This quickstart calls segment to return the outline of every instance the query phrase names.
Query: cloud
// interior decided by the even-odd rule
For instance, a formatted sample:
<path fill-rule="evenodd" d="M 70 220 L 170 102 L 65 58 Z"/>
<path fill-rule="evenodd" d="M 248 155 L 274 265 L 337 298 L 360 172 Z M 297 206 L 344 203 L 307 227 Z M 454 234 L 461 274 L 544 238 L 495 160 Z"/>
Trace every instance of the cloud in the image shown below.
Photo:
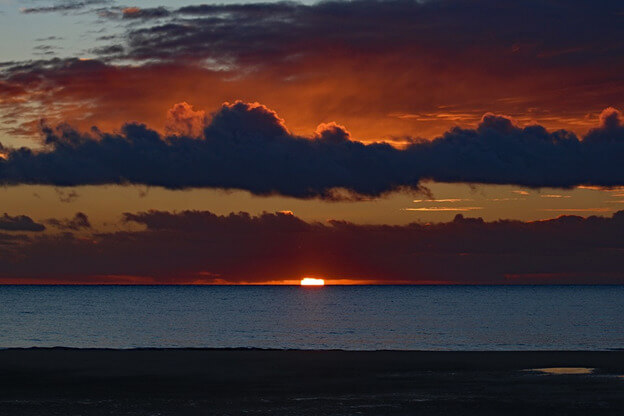
<path fill-rule="evenodd" d="M 166 17 L 170 15 L 170 13 L 168 9 L 164 7 L 146 8 L 129 7 L 122 9 L 122 14 L 124 19 L 154 19 Z"/>
<path fill-rule="evenodd" d="M 87 215 L 81 212 L 77 212 L 73 218 L 69 219 L 50 219 L 45 221 L 50 225 L 56 228 L 63 230 L 77 231 L 83 229 L 91 229 L 91 224 Z"/>
<path fill-rule="evenodd" d="M 208 109 L 233 98 L 263 102 L 287 118 L 293 132 L 311 132 L 319 122 L 341 121 L 355 137 L 393 139 L 417 132 L 420 137 L 435 137 L 452 125 L 474 126 L 485 111 L 513 115 L 523 122 L 536 121 L 549 128 L 564 128 L 584 134 L 603 107 L 624 107 L 624 54 L 621 1 L 583 1 L 529 0 L 516 2 L 452 0 L 421 1 L 393 0 L 358 0 L 302 4 L 290 2 L 243 4 L 208 4 L 165 11 L 131 7 L 122 20 L 122 7 L 108 8 L 115 21 L 101 20 L 101 29 L 114 30 L 116 37 L 102 39 L 88 51 L 73 50 L 75 60 L 22 61 L 3 66 L 0 79 L 23 92 L 14 102 L 0 101 L 0 114 L 17 111 L 16 116 L 5 118 L 18 124 L 44 116 L 49 119 L 82 122 L 81 127 L 118 125 L 129 119 L 147 123 L 162 131 L 162 109 L 183 100 Z M 86 51 L 99 65 L 77 61 Z M 67 44 L 63 55 L 70 54 L 75 45 Z M 142 16 L 140 21 L 128 18 Z"/>
<path fill-rule="evenodd" d="M 144 229 L 93 234 L 89 237 L 76 237 L 71 234 L 37 235 L 24 240 L 11 241 L 0 253 L 0 280 L 28 282 L 28 279 L 88 283 L 118 281 L 120 276 L 140 277 L 144 283 L 241 282 L 294 281 L 304 276 L 320 276 L 329 279 L 373 280 L 379 282 L 438 282 L 495 284 L 508 283 L 624 283 L 621 259 L 624 242 L 621 237 L 624 230 L 624 210 L 609 217 L 592 217 L 565 216 L 555 219 L 532 222 L 501 220 L 488 223 L 479 218 L 467 218 L 459 214 L 451 222 L 427 224 L 415 223 L 403 226 L 359 225 L 342 221 L 311 223 L 303 221 L 291 213 L 267 213 L 257 216 L 241 213 L 220 216 L 204 211 L 185 211 L 181 212 L 150 211 L 125 214 L 124 221 Z"/>
<path fill-rule="evenodd" d="M 50 13 L 59 12 L 66 12 L 80 10 L 92 5 L 107 4 L 111 2 L 110 0 L 84 0 L 80 1 L 70 0 L 65 0 L 63 1 L 59 1 L 54 4 L 50 6 L 27 7 L 20 9 L 21 13 L 28 14 Z"/>
<path fill-rule="evenodd" d="M 5 212 L 4 215 L 0 217 L 0 230 L 5 231 L 20 231 L 37 232 L 44 231 L 45 227 L 43 224 L 37 223 L 27 216 L 23 215 L 14 216 L 10 216 Z"/>
<path fill-rule="evenodd" d="M 58 197 L 60 202 L 65 203 L 71 203 L 75 201 L 80 196 L 76 191 L 72 190 L 64 191 L 66 190 L 56 188 L 55 191 Z"/>
<path fill-rule="evenodd" d="M 478 210 L 482 210 L 484 207 L 419 207 L 417 208 L 404 208 L 405 211 L 414 211 L 435 212 L 462 212 Z"/>
<path fill-rule="evenodd" d="M 540 211 L 555 212 L 561 213 L 566 212 L 582 213 L 585 212 L 610 212 L 612 208 L 604 207 L 601 207 L 597 208 L 552 208 L 540 209 Z"/>
<path fill-rule="evenodd" d="M 175 189 L 198 188 L 241 189 L 260 195 L 278 194 L 301 198 L 333 198 L 340 188 L 355 196 L 374 197 L 400 189 L 422 190 L 422 180 L 455 183 L 511 184 L 529 187 L 556 187 L 567 188 L 579 185 L 616 186 L 624 184 L 624 127 L 619 116 L 590 131 L 583 140 L 564 130 L 550 132 L 538 125 L 519 127 L 508 117 L 486 114 L 476 129 L 454 128 L 432 141 L 414 139 L 406 148 L 398 149 L 384 143 L 365 144 L 354 140 L 345 128 L 335 123 L 321 125 L 313 137 L 301 137 L 290 133 L 284 121 L 275 112 L 260 104 L 237 102 L 225 104 L 213 114 L 201 137 L 163 136 L 141 124 L 125 124 L 119 133 L 104 133 L 95 128 L 89 133 L 82 133 L 66 125 L 43 127 L 46 149 L 39 152 L 25 148 L 4 150 L 5 158 L 0 160 L 0 183 L 7 185 L 36 184 L 67 186 L 113 184 L 137 184 Z M 193 131 L 201 122 L 201 112 L 193 112 L 188 105 L 180 104 L 170 114 L 178 129 Z"/>
<path fill-rule="evenodd" d="M 425 202 L 429 203 L 433 202 L 440 203 L 452 203 L 461 202 L 472 201 L 472 199 L 454 198 L 441 199 L 437 199 L 433 198 L 435 199 L 428 199 L 424 200 L 422 199 L 414 200 L 411 202 L 417 203 L 421 203 Z"/>
<path fill-rule="evenodd" d="M 181 102 L 174 105 L 167 113 L 167 119 L 165 128 L 166 132 L 170 134 L 191 137 L 197 137 L 201 136 L 207 123 L 207 120 L 205 112 L 201 110 L 197 111 L 193 110 L 192 106 L 185 102 Z"/>
<path fill-rule="evenodd" d="M 605 60 L 604 51 L 622 50 L 614 36 L 622 31 L 618 14 L 623 11 L 621 3 L 613 0 L 590 5 L 581 0 L 565 2 L 532 0 L 519 3 L 511 2 L 503 4 L 495 0 L 469 1 L 465 0 L 412 1 L 406 0 L 358 0 L 349 2 L 328 1 L 310 5 L 292 2 L 237 4 L 208 4 L 188 6 L 171 11 L 172 19 L 156 25 L 130 29 L 127 36 L 132 58 L 141 59 L 149 58 L 172 59 L 180 56 L 201 58 L 218 55 L 232 55 L 240 62 L 252 60 L 264 63 L 269 56 L 279 61 L 309 54 L 318 54 L 328 46 L 369 55 L 408 50 L 440 59 L 444 53 L 453 53 L 456 59 L 462 59 L 468 55 L 477 55 L 510 68 L 514 63 L 529 60 L 552 64 L 575 63 L 590 56 L 599 60 Z M 592 30 L 569 31 L 569 26 L 585 22 Z M 497 59 L 485 49 L 505 53 Z M 152 17 L 160 18 L 166 15 L 163 10 Z"/>

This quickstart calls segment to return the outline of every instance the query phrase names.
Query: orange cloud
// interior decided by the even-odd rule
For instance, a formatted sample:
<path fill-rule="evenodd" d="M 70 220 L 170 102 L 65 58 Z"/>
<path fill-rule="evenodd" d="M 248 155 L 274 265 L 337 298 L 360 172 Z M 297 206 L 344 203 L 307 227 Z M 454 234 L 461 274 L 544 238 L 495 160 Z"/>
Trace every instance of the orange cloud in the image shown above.
<path fill-rule="evenodd" d="M 135 15 L 141 12 L 141 9 L 137 7 L 128 7 L 122 9 L 122 13 L 125 15 Z"/>
<path fill-rule="evenodd" d="M 195 111 L 192 106 L 185 102 L 176 103 L 171 109 L 168 110 L 166 118 L 165 131 L 169 134 L 191 137 L 198 137 L 201 135 L 206 124 L 206 116 L 205 111 L 201 110 Z"/>
<path fill-rule="evenodd" d="M 620 13 L 618 2 L 604 2 L 588 8 L 579 2 L 569 4 L 481 1 L 478 17 L 467 7 L 456 7 L 453 2 L 357 1 L 307 5 L 295 3 L 227 4 L 166 8 L 127 7 L 121 11 L 125 18 L 142 19 L 142 25 L 126 25 L 114 42 L 92 52 L 96 58 L 82 63 L 76 59 L 19 62 L 1 67 L 0 76 L 0 107 L 7 115 L 8 131 L 17 132 L 29 122 L 43 118 L 66 121 L 87 128 L 95 124 L 106 129 L 129 119 L 165 129 L 161 109 L 178 102 L 191 102 L 200 108 L 213 108 L 223 102 L 237 99 L 262 102 L 288 119 L 293 133 L 311 135 L 319 122 L 328 123 L 338 120 L 348 126 L 351 134 L 361 140 L 383 139 L 404 144 L 404 136 L 433 138 L 453 126 L 474 127 L 486 111 L 512 115 L 520 124 L 537 123 L 549 129 L 564 128 L 582 135 L 601 118 L 607 124 L 610 112 L 599 115 L 604 106 L 624 107 L 623 68 Z M 571 31 L 581 14 L 590 31 Z M 120 13 L 112 13 L 106 23 L 117 22 Z M 522 18 L 531 9 L 531 21 Z"/>
<path fill-rule="evenodd" d="M 545 71 L 538 78 L 517 76 L 514 81 L 488 80 L 480 72 L 466 68 L 460 73 L 448 68 L 444 71 L 387 57 L 369 61 L 336 57 L 319 67 L 314 59 L 267 68 L 261 68 L 249 73 L 212 70 L 196 65 L 162 63 L 131 67 L 106 65 L 96 61 L 72 61 L 50 67 L 23 72 L 10 83 L 11 101 L 0 105 L 4 113 L 4 129 L 10 131 L 21 126 L 34 126 L 41 117 L 53 122 L 65 121 L 84 129 L 96 125 L 105 130 L 110 130 L 129 120 L 146 123 L 164 132 L 168 123 L 161 110 L 179 102 L 193 103 L 198 108 L 214 108 L 223 102 L 238 99 L 250 102 L 258 101 L 277 111 L 287 120 L 293 133 L 309 135 L 315 132 L 320 122 L 325 124 L 338 120 L 349 127 L 349 133 L 362 141 L 382 139 L 401 142 L 405 136 L 433 138 L 454 125 L 469 127 L 477 124 L 482 114 L 488 111 L 510 114 L 523 123 L 539 123 L 547 128 L 563 128 L 581 133 L 597 123 L 598 114 L 587 118 L 587 113 L 604 104 L 600 92 L 584 98 L 582 104 L 557 98 L 544 92 L 544 84 L 565 83 L 563 74 Z M 449 109 L 437 108 L 444 103 L 465 115 L 454 119 L 441 117 L 421 118 L 400 118 L 389 115 L 395 113 L 448 113 Z M 527 94 L 527 100 L 521 104 L 500 101 L 501 90 L 507 95 Z M 410 76 L 388 76 L 387 67 L 401 68 L 410 66 Z M 424 96 L 413 91 L 428 91 Z M 464 80 L 458 86 L 457 79 Z"/>

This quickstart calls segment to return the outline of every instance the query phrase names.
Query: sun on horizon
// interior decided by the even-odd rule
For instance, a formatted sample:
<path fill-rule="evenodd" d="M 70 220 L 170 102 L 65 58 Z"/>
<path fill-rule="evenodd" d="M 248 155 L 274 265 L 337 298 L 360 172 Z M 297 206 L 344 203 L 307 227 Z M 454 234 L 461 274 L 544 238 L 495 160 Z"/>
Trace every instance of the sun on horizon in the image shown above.
<path fill-rule="evenodd" d="M 300 282 L 301 287 L 302 286 L 323 286 L 326 284 L 325 283 L 324 279 L 312 278 L 303 278 Z"/>

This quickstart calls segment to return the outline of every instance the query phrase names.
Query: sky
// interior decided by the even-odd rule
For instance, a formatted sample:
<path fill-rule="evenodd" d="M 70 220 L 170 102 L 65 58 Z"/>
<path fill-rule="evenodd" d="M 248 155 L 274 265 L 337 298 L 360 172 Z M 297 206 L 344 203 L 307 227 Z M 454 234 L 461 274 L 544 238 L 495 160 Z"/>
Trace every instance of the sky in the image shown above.
<path fill-rule="evenodd" d="M 372 0 L 311 2 L 48 0 L 0 0 L 0 65 L 0 283 L 228 284 L 249 283 L 293 283 L 304 277 L 321 277 L 332 283 L 423 284 L 624 283 L 618 259 L 624 248 L 624 43 L 624 6 L 620 1 Z"/>

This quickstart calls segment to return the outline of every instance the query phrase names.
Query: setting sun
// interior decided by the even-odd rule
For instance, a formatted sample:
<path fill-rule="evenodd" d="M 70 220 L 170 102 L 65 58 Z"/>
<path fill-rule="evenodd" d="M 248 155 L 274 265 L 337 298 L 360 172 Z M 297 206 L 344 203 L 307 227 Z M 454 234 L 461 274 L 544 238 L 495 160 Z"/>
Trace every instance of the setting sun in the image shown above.
<path fill-rule="evenodd" d="M 326 284 L 325 283 L 324 279 L 310 278 L 304 278 L 300 281 L 301 286 L 323 286 Z"/>

